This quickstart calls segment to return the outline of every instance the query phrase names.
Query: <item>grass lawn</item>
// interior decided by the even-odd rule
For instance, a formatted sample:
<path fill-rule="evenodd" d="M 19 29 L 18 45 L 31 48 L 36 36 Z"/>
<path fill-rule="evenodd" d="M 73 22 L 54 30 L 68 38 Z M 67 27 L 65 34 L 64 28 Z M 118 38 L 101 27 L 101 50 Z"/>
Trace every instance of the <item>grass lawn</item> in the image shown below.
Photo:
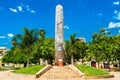
<path fill-rule="evenodd" d="M 7 69 L 1 68 L 0 67 L 0 71 L 5 70 Z"/>
<path fill-rule="evenodd" d="M 26 74 L 35 74 L 36 73 L 44 67 L 46 66 L 44 65 L 37 65 L 33 66 L 24 68 L 17 69 L 11 72 L 17 73 Z"/>
<path fill-rule="evenodd" d="M 108 72 L 107 72 L 101 69 L 95 68 L 89 66 L 83 65 L 74 65 L 87 76 L 94 76 L 107 75 L 110 73 Z"/>

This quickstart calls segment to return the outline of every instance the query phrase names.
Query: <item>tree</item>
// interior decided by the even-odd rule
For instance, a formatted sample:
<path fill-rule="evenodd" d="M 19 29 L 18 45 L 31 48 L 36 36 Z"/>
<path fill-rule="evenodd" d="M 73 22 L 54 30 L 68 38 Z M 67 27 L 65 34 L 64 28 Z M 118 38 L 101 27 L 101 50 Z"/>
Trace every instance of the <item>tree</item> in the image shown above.
<path fill-rule="evenodd" d="M 53 63 L 54 55 L 53 56 L 54 52 L 54 39 L 52 38 L 46 38 L 44 41 L 43 46 L 40 47 L 42 51 L 43 55 L 43 59 L 48 61 L 49 64 L 52 64 Z"/>
<path fill-rule="evenodd" d="M 65 43 L 65 56 L 66 62 L 70 64 L 71 62 L 71 58 L 70 49 L 71 45 L 70 47 L 70 41 L 66 40 Z"/>
<path fill-rule="evenodd" d="M 65 48 L 65 53 L 66 51 L 68 55 L 69 54 L 71 57 L 71 64 L 74 64 L 74 56 L 77 52 L 78 46 L 77 41 L 78 43 L 78 39 L 76 39 L 76 33 L 72 34 L 70 36 L 70 41 L 66 41 Z"/>
<path fill-rule="evenodd" d="M 18 56 L 16 55 L 20 55 L 17 57 L 21 58 L 19 57 L 24 55 L 24 58 L 22 59 L 27 59 L 19 62 L 24 62 L 25 67 L 27 63 L 27 66 L 29 66 L 30 60 L 29 62 L 31 55 L 31 51 L 33 50 L 32 45 L 36 43 L 37 38 L 37 34 L 34 29 L 30 30 L 26 28 L 21 29 L 23 30 L 24 34 L 20 35 L 22 34 L 18 34 L 15 36 L 14 37 L 12 40 L 13 48 L 15 49 L 11 50 L 14 54 L 14 55 Z"/>
<path fill-rule="evenodd" d="M 88 51 L 88 46 L 90 45 L 86 44 L 88 43 L 82 42 L 78 40 L 77 45 L 77 49 L 78 47 L 77 52 L 75 55 L 75 59 L 78 59 L 76 60 L 81 59 L 82 61 L 83 64 L 83 60 L 87 57 L 85 56 L 88 56 L 87 49 Z"/>
<path fill-rule="evenodd" d="M 37 39 L 37 34 L 34 29 L 30 30 L 26 29 L 28 28 L 24 28 L 22 29 L 24 33 L 25 34 L 21 35 L 20 40 L 21 40 L 20 45 L 21 48 L 24 48 L 22 50 L 25 54 L 26 52 L 27 62 L 27 66 L 29 66 L 30 61 L 29 63 L 30 55 L 32 54 L 30 54 L 32 50 L 32 45 L 35 44 L 35 43 Z"/>
<path fill-rule="evenodd" d="M 44 29 L 40 29 L 38 32 L 38 34 L 39 34 L 41 39 L 44 39 L 45 37 L 46 32 L 45 31 Z"/>
<path fill-rule="evenodd" d="M 98 63 L 101 61 L 105 61 L 103 62 L 107 61 L 108 63 L 112 60 L 115 60 L 116 48 L 116 44 L 114 44 L 115 42 L 115 38 L 114 40 L 113 36 L 111 36 L 109 31 L 107 31 L 103 28 L 101 28 L 99 32 L 100 33 L 94 33 L 92 36 L 92 41 L 91 50 L 91 54 L 93 54 L 93 58 L 95 58 Z"/>
<path fill-rule="evenodd" d="M 48 61 L 51 65 L 53 60 L 54 46 L 54 39 L 52 38 L 45 38 L 45 33 L 46 33 L 43 29 L 38 31 L 33 30 L 35 29 L 30 30 L 26 28 L 24 28 L 22 29 L 24 33 L 23 34 L 19 34 L 15 35 L 13 39 L 12 40 L 12 45 L 13 45 L 9 52 L 7 52 L 7 54 L 3 57 L 3 61 L 9 63 L 9 62 L 22 64 L 23 63 L 24 63 L 24 67 L 29 66 L 29 63 L 36 63 L 34 64 L 38 63 L 40 58 L 45 59 L 43 60 L 48 60 Z"/>
<path fill-rule="evenodd" d="M 37 59 L 38 59 L 40 64 L 40 59 L 47 60 L 49 64 L 52 64 L 54 57 L 53 55 L 54 51 L 54 39 L 52 38 L 45 38 L 43 42 L 41 43 L 40 41 L 39 44 L 34 45 L 34 49 L 33 52 L 32 52 L 36 60 Z"/>
<path fill-rule="evenodd" d="M 33 46 L 35 47 L 33 51 L 33 52 L 39 61 L 40 64 L 40 59 L 43 58 L 43 53 L 44 55 L 42 47 L 44 47 L 45 34 L 46 34 L 45 30 L 41 29 L 37 32 L 39 36 L 38 40 L 37 38 L 37 43 Z"/>

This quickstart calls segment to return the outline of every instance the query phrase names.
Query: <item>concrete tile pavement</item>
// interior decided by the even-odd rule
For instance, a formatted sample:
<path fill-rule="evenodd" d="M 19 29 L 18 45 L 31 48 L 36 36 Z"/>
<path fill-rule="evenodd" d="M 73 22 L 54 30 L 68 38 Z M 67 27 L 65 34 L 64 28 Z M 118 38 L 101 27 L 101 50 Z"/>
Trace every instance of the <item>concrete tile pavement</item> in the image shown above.
<path fill-rule="evenodd" d="M 55 78 L 56 79 L 50 78 L 52 79 L 48 78 L 37 78 L 39 79 L 35 78 L 35 75 L 29 75 L 17 74 L 13 73 L 9 70 L 7 71 L 0 71 L 0 80 L 120 80 L 120 72 L 110 72 L 110 73 L 115 75 L 115 77 L 113 78 L 99 79 L 85 79 L 79 78 L 81 79 L 75 78 L 68 79 L 66 78 L 67 79 L 63 79 Z M 64 73 L 63 72 L 63 74 L 64 74 Z"/>

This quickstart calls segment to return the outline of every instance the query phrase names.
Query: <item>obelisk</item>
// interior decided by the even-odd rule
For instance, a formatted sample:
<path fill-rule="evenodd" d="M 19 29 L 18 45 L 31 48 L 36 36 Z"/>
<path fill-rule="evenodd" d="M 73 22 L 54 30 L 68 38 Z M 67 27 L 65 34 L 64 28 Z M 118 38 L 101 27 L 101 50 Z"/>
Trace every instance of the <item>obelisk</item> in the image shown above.
<path fill-rule="evenodd" d="M 64 61 L 64 29 L 63 24 L 64 26 L 63 19 L 63 7 L 61 5 L 57 5 L 56 7 L 56 11 L 55 22 L 55 65 L 58 65 L 60 60 L 61 60 L 63 64 Z"/>

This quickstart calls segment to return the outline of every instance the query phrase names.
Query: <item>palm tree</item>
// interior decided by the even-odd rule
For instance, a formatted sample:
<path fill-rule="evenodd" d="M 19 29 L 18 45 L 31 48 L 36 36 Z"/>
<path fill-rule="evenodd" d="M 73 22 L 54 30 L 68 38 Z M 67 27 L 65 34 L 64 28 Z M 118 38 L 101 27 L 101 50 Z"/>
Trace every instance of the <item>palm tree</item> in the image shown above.
<path fill-rule="evenodd" d="M 45 38 L 45 34 L 46 34 L 45 30 L 41 29 L 38 31 L 39 36 L 40 34 L 40 39 L 43 41 Z"/>
<path fill-rule="evenodd" d="M 38 31 L 39 36 L 40 36 L 38 40 L 37 41 L 36 48 L 37 46 L 36 50 L 37 48 L 37 52 L 39 59 L 39 64 L 44 54 L 43 50 L 44 52 L 44 48 L 42 47 L 44 47 L 45 35 L 46 34 L 45 30 L 41 29 Z"/>
<path fill-rule="evenodd" d="M 66 41 L 65 48 L 65 52 L 69 52 L 67 53 L 70 54 L 71 58 L 71 64 L 74 64 L 74 54 L 76 54 L 78 47 L 78 43 L 77 45 L 78 39 L 76 39 L 76 33 L 75 33 L 72 35 L 71 33 L 70 37 L 70 41 Z"/>
<path fill-rule="evenodd" d="M 16 47 L 17 50 L 18 48 L 20 52 L 26 54 L 27 61 L 26 59 L 27 63 L 26 61 L 28 67 L 29 65 L 30 61 L 29 63 L 30 58 L 30 54 L 32 50 L 32 45 L 35 44 L 35 43 L 37 39 L 37 34 L 34 29 L 30 30 L 26 28 L 21 29 L 23 30 L 24 34 L 20 35 L 21 34 L 16 35 L 12 40 L 13 47 Z M 16 52 L 16 50 L 13 51 Z"/>
<path fill-rule="evenodd" d="M 11 42 L 13 46 L 13 47 L 20 46 L 19 44 L 21 40 L 19 39 L 21 39 L 21 35 L 17 34 L 18 35 L 15 35 L 11 41 Z"/>
<path fill-rule="evenodd" d="M 26 29 L 28 28 L 24 28 L 22 29 L 24 33 L 21 38 L 21 47 L 25 49 L 22 50 L 27 54 L 27 66 L 29 66 L 29 62 L 30 63 L 29 61 L 30 57 L 30 54 L 32 50 L 32 45 L 35 44 L 36 40 L 37 42 L 37 34 L 34 29 L 30 30 Z"/>
<path fill-rule="evenodd" d="M 71 44 L 70 46 L 70 41 L 66 40 L 65 43 L 65 58 L 67 63 L 71 63 L 71 59 L 70 61 L 71 57 L 70 52 Z"/>

